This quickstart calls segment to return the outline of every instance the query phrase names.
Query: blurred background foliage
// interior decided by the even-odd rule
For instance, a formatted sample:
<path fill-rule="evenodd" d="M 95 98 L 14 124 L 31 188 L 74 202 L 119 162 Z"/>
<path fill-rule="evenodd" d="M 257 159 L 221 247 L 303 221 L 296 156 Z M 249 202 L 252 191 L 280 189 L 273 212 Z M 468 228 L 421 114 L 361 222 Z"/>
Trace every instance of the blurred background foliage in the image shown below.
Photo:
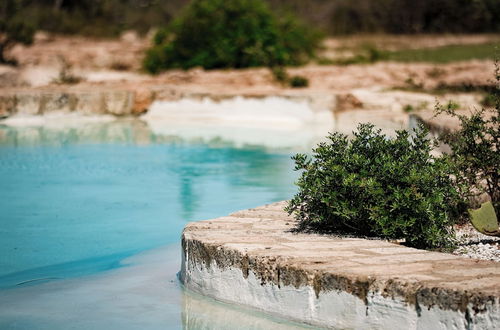
<path fill-rule="evenodd" d="M 303 64 L 313 57 L 322 40 L 322 35 L 304 24 L 293 15 L 275 15 L 271 10 L 266 2 L 262 0 L 193 0 L 179 16 L 166 28 L 158 30 L 154 38 L 154 46 L 148 51 L 144 61 L 144 66 L 147 71 L 155 74 L 164 69 L 179 68 L 186 69 L 199 66 L 206 69 L 225 68 L 241 68 L 267 66 L 272 67 Z"/>
<path fill-rule="evenodd" d="M 467 33 L 500 32 L 500 0 L 329 0 L 266 0 L 273 9 L 289 11 L 322 30 L 328 35 L 337 35 L 357 33 L 380 33 L 403 34 L 426 33 Z M 166 26 L 190 0 L 1 0 L 0 5 L 0 20 L 4 21 L 21 19 L 34 28 L 58 33 L 90 35 L 100 37 L 113 37 L 125 30 L 135 30 L 144 34 L 152 28 Z M 6 15 L 7 3 L 16 3 L 17 11 L 12 15 Z"/>
<path fill-rule="evenodd" d="M 25 23 L 22 18 L 17 15 L 21 8 L 21 4 L 20 1 L 10 0 L 4 0 L 0 5 L 0 64 L 15 64 L 18 62 L 14 59 L 6 58 L 5 52 L 18 43 L 30 45 L 33 41 L 34 29 L 32 25 Z"/>

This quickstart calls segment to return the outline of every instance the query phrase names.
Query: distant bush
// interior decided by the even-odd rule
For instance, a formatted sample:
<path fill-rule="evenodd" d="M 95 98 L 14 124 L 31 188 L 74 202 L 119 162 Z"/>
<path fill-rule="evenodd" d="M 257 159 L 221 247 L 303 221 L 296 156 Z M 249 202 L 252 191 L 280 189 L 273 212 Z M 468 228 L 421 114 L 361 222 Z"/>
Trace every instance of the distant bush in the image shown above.
<path fill-rule="evenodd" d="M 279 66 L 274 67 L 270 68 L 273 76 L 276 81 L 286 87 L 298 88 L 309 87 L 309 80 L 303 76 L 297 75 L 290 77 L 285 67 Z"/>
<path fill-rule="evenodd" d="M 150 0 L 9 0 L 19 2 L 19 10 L 15 13 L 15 17 L 29 23 L 38 30 L 66 34 L 78 34 L 99 37 L 115 37 L 127 30 L 135 30 L 142 34 L 146 34 L 151 29 L 166 21 L 170 21 L 189 0 L 170 0 L 166 1 Z M 0 0 L 0 13 L 2 4 L 4 0 Z"/>
<path fill-rule="evenodd" d="M 270 67 L 302 64 L 313 56 L 320 43 L 321 39 L 318 33 L 308 28 L 291 15 L 275 16 L 263 0 L 193 0 L 178 18 L 173 21 L 167 28 L 159 31 L 155 37 L 153 47 L 148 50 L 143 64 L 145 69 L 153 74 L 169 68 L 179 68 L 186 69 L 194 67 L 202 67 L 206 69 L 225 68 L 242 68 L 264 66 Z"/>
<path fill-rule="evenodd" d="M 276 66 L 271 68 L 271 72 L 275 80 L 280 83 L 285 84 L 290 80 L 287 70 L 285 68 L 281 66 Z"/>
<path fill-rule="evenodd" d="M 72 67 L 63 57 L 59 57 L 59 61 L 61 62 L 61 66 L 58 77 L 53 79 L 51 83 L 58 84 L 64 84 L 68 85 L 77 84 L 83 80 L 83 78 L 74 74 L 72 71 Z"/>
<path fill-rule="evenodd" d="M 326 28 L 333 34 L 374 33 L 410 34 L 415 33 L 471 33 L 500 31 L 500 23 L 498 19 L 500 15 L 500 1 L 496 0 L 377 0 L 359 0 L 355 1 L 349 0 L 323 1 L 316 0 L 316 6 L 322 6 L 321 15 L 329 18 L 329 24 Z"/>
<path fill-rule="evenodd" d="M 408 104 L 403 107 L 403 111 L 408 113 L 413 112 L 415 111 L 415 107 L 412 105 L 410 104 Z"/>
<path fill-rule="evenodd" d="M 118 71 L 127 71 L 131 69 L 131 65 L 128 63 L 117 60 L 118 61 L 113 61 L 110 66 L 111 68 L 112 69 Z"/>
<path fill-rule="evenodd" d="M 480 103 L 481 103 L 482 106 L 487 107 L 494 107 L 496 102 L 495 97 L 493 94 L 486 94 L 482 99 Z"/>
<path fill-rule="evenodd" d="M 390 138 L 384 135 L 371 124 L 360 124 L 351 141 L 346 135 L 334 133 L 329 136 L 329 142 L 322 143 L 314 150 L 312 159 L 301 153 L 294 156 L 297 170 L 304 170 L 297 184 L 300 190 L 288 204 L 287 211 L 294 214 L 299 221 L 299 230 L 311 230 L 321 232 L 339 232 L 365 236 L 376 236 L 389 239 L 404 239 L 408 245 L 420 248 L 435 248 L 448 246 L 453 243 L 452 226 L 457 215 L 456 206 L 461 202 L 451 179 L 452 168 L 446 160 L 429 155 L 434 143 L 427 138 L 427 132 L 422 128 L 415 131 L 412 137 L 408 131 L 398 131 L 396 138 Z"/>
<path fill-rule="evenodd" d="M 457 33 L 500 32 L 500 0 L 378 0 L 266 0 L 275 11 L 284 7 L 303 19 L 321 28 L 331 34 L 368 33 Z M 125 30 L 133 29 L 141 33 L 147 33 L 150 29 L 169 23 L 190 0 L 170 0 L 166 1 L 152 0 L 10 0 L 20 4 L 18 12 L 15 16 L 31 24 L 37 29 L 58 33 L 81 34 L 103 37 L 117 36 Z M 3 3 L 7 0 L 1 0 L 0 5 L 0 13 Z"/>
<path fill-rule="evenodd" d="M 309 80 L 306 78 L 302 76 L 292 76 L 290 79 L 289 83 L 291 87 L 295 88 L 299 88 L 308 87 L 309 85 Z"/>

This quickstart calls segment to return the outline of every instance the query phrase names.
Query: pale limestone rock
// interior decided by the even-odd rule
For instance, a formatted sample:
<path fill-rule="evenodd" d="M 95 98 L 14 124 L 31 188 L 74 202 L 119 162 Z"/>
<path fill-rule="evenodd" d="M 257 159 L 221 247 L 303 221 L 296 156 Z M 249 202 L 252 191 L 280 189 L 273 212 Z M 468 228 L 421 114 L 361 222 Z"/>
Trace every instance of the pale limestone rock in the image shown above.
<path fill-rule="evenodd" d="M 104 99 L 102 94 L 97 92 L 80 92 L 75 95 L 77 101 L 75 107 L 75 111 L 84 115 L 99 114 L 104 114 L 106 113 L 104 105 Z"/>
<path fill-rule="evenodd" d="M 105 113 L 120 116 L 126 115 L 130 115 L 132 112 L 134 102 L 132 93 L 127 91 L 113 91 L 109 92 L 106 92 L 103 94 L 105 110 Z"/>
<path fill-rule="evenodd" d="M 0 88 L 7 87 L 18 86 L 21 82 L 20 75 L 18 70 L 10 66 L 8 66 L 0 65 Z"/>
<path fill-rule="evenodd" d="M 16 93 L 16 108 L 15 113 L 25 115 L 39 115 L 43 114 L 42 107 L 42 94 L 39 92 L 26 92 L 22 93 Z"/>
<path fill-rule="evenodd" d="M 71 94 L 62 92 L 63 93 L 57 92 L 53 93 L 44 93 L 41 101 L 42 113 L 46 114 L 50 112 L 60 112 L 67 113 L 71 112 L 75 109 L 76 101 L 75 96 Z"/>

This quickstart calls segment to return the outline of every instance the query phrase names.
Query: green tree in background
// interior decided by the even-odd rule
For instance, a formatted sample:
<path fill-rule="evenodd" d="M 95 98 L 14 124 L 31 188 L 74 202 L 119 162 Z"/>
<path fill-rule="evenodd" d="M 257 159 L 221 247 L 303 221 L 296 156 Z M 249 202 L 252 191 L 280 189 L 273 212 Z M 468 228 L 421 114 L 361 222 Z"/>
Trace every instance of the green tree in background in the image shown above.
<path fill-rule="evenodd" d="M 171 68 L 180 68 L 185 69 L 198 66 L 208 69 L 223 68 L 241 68 L 263 66 L 273 67 L 278 66 L 302 64 L 313 56 L 321 41 L 319 33 L 307 27 L 290 14 L 276 17 L 263 0 L 193 0 L 180 16 L 176 19 L 165 29 L 159 31 L 155 37 L 153 47 L 148 50 L 144 63 L 145 69 L 152 73 Z"/>
<path fill-rule="evenodd" d="M 299 17 L 330 34 L 371 33 L 467 33 L 500 32 L 500 0 L 494 0 L 323 0 L 264 0 L 274 11 L 286 9 Z M 15 0 L 20 4 L 16 16 L 31 24 L 37 29 L 58 33 L 90 35 L 100 37 L 115 37 L 123 31 L 132 29 L 144 34 L 151 29 L 169 24 L 191 0 Z M 0 7 L 9 1 L 1 0 Z"/>
<path fill-rule="evenodd" d="M 33 42 L 34 29 L 29 25 L 15 16 L 21 5 L 21 1 L 13 0 L 4 0 L 0 5 L 0 63 L 5 64 L 14 64 L 17 62 L 12 59 L 7 59 L 5 52 L 15 45 L 16 43 L 29 44 Z"/>
<path fill-rule="evenodd" d="M 469 33 L 496 32 L 500 31 L 500 1 L 495 0 L 370 0 L 332 0 L 327 2 L 331 6 L 324 9 L 329 11 L 329 23 L 321 22 L 331 34 L 346 34 L 364 32 L 371 33 L 375 32 L 399 34 L 424 33 Z"/>
<path fill-rule="evenodd" d="M 170 0 L 166 1 L 158 0 L 16 0 L 22 4 L 16 14 L 17 17 L 22 17 L 24 21 L 30 22 L 37 29 L 55 33 L 87 35 L 97 37 L 115 37 L 125 30 L 135 30 L 143 35 L 153 28 L 171 21 L 174 17 L 187 2 L 187 0 Z"/>

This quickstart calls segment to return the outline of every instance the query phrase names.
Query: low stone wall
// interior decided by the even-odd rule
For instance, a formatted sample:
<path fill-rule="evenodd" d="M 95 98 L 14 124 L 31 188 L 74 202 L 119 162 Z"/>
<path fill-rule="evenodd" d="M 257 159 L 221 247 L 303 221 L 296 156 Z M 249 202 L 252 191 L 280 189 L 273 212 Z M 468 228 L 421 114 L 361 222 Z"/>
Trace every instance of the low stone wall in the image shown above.
<path fill-rule="evenodd" d="M 383 241 L 351 238 L 339 238 L 310 234 L 295 234 L 290 231 L 294 226 L 294 220 L 283 211 L 284 202 L 238 212 L 226 217 L 188 224 L 183 232 L 182 241 L 183 256 L 181 274 L 181 279 L 186 288 L 222 301 L 252 307 L 268 313 L 317 326 L 337 328 L 372 329 L 495 329 L 500 323 L 500 268 L 498 263 L 472 260 L 452 255 L 414 249 Z"/>

